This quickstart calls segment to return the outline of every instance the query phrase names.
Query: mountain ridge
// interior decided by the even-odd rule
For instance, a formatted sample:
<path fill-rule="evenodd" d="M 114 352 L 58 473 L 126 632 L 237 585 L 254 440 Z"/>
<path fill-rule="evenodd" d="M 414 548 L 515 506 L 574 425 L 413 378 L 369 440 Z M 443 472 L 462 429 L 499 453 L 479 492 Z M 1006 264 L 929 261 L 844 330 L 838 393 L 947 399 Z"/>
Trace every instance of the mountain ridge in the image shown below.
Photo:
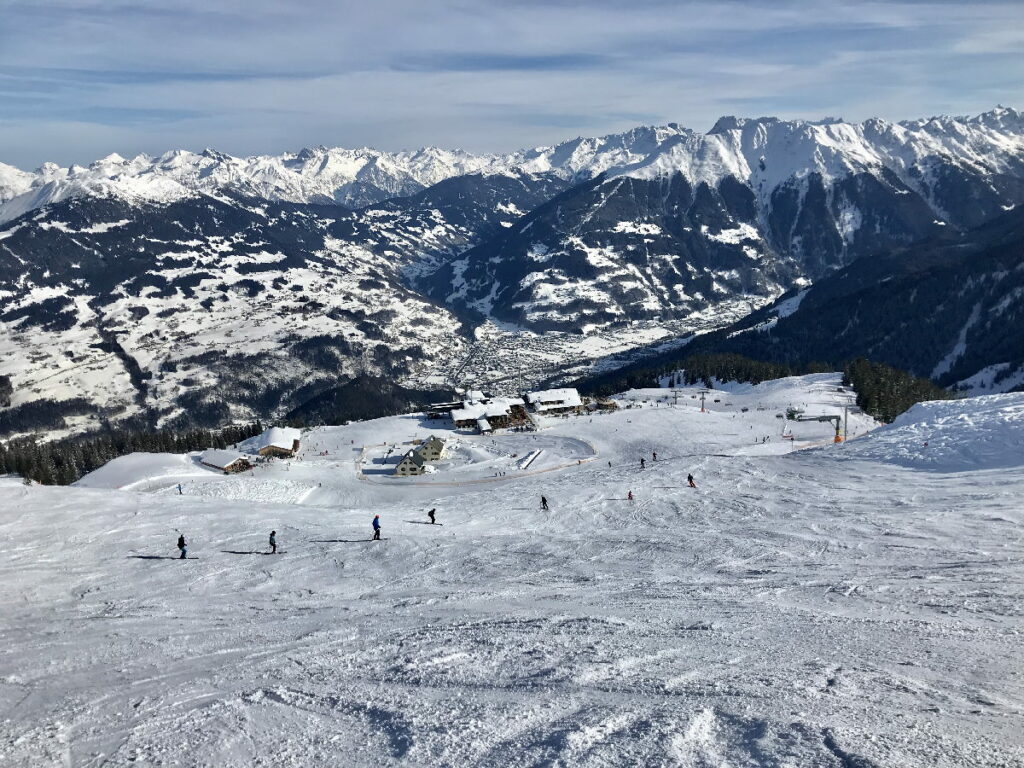
<path fill-rule="evenodd" d="M 356 378 L 383 377 L 411 390 L 463 386 L 511 391 L 621 364 L 648 347 L 679 347 L 689 335 L 728 325 L 794 288 L 804 288 L 849 265 L 944 235 L 954 237 L 1024 201 L 1024 122 L 1016 110 L 1000 109 L 966 120 L 950 118 L 896 123 L 722 118 L 713 134 L 700 134 L 673 124 L 569 141 L 490 159 L 435 150 L 394 154 L 312 148 L 282 156 L 240 160 L 212 150 L 129 159 L 114 155 L 69 170 L 48 164 L 38 177 L 0 166 L 0 217 L 21 215 L 0 225 L 0 374 L 13 378 L 15 407 L 51 398 L 78 403 L 84 398 L 113 419 L 144 414 L 158 424 L 189 418 L 202 425 L 286 414 Z M 961 366 L 1003 363 L 980 354 Z"/>
<path fill-rule="evenodd" d="M 923 150 L 971 149 L 966 143 L 953 140 L 970 130 L 1005 131 L 1018 137 L 1003 147 L 989 135 L 989 155 L 1003 161 L 997 149 L 1016 152 L 1014 167 L 1019 170 L 1024 115 L 1012 108 L 998 107 L 972 118 L 942 117 L 892 123 L 876 118 L 852 124 L 832 118 L 820 121 L 722 116 L 706 134 L 674 124 L 642 126 L 598 137 L 579 137 L 551 145 L 500 153 L 475 153 L 431 147 L 390 152 L 367 147 L 357 149 L 316 147 L 274 155 L 233 156 L 209 148 L 199 153 L 178 149 L 153 157 L 142 153 L 129 160 L 113 153 L 86 166 L 44 163 L 34 174 L 0 163 L 0 222 L 8 221 L 46 204 L 75 196 L 121 194 L 127 198 L 162 202 L 196 192 L 213 192 L 224 189 L 283 202 L 331 203 L 359 207 L 415 193 L 448 178 L 469 173 L 502 173 L 514 170 L 535 174 L 553 173 L 565 179 L 587 179 L 602 173 L 653 176 L 689 169 L 688 181 L 719 181 L 711 154 L 719 153 L 729 174 L 740 178 L 756 176 L 757 158 L 744 156 L 742 164 L 736 163 L 738 146 L 730 147 L 735 157 L 724 157 L 724 147 L 707 148 L 719 137 L 742 133 L 750 148 L 756 148 L 760 133 L 781 128 L 792 134 L 823 128 L 818 144 L 850 139 L 850 133 L 889 135 L 906 142 L 912 132 Z M 696 166 L 684 153 L 665 156 L 666 143 L 695 152 Z M 777 174 L 759 180 L 769 190 L 785 179 Z"/>

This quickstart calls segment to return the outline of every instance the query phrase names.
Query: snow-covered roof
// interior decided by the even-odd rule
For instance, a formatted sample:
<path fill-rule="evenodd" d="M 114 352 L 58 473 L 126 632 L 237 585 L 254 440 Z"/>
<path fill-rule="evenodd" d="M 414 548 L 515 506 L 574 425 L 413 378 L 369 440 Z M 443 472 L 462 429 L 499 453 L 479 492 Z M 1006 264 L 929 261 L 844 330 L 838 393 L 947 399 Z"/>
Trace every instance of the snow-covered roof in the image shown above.
<path fill-rule="evenodd" d="M 479 403 L 467 402 L 463 403 L 463 407 L 452 411 L 452 418 L 456 421 L 505 416 L 509 414 L 511 407 L 515 405 L 523 405 L 523 400 L 519 398 L 506 398 L 493 398 L 487 403 Z"/>
<path fill-rule="evenodd" d="M 242 454 L 227 450 L 213 449 L 204 452 L 200 458 L 202 463 L 221 468 L 226 468 L 237 461 L 247 459 Z"/>
<path fill-rule="evenodd" d="M 293 449 L 294 441 L 301 440 L 301 430 L 287 427 L 271 427 L 259 435 L 246 441 L 242 444 L 246 449 L 256 452 L 270 446 L 289 451 Z"/>
<path fill-rule="evenodd" d="M 477 419 L 477 424 L 481 431 L 491 431 L 491 426 L 489 422 L 486 418 L 480 417 L 482 418 Z"/>
<path fill-rule="evenodd" d="M 577 407 L 583 405 L 578 391 L 574 388 L 562 388 L 527 393 L 526 400 L 538 410 L 545 410 L 550 408 Z"/>
<path fill-rule="evenodd" d="M 483 392 L 479 390 L 470 390 L 467 395 L 467 402 L 479 402 L 487 399 Z"/>
<path fill-rule="evenodd" d="M 425 462 L 424 457 L 418 452 L 414 450 L 407 451 L 399 463 L 400 464 L 407 459 L 416 466 L 422 466 Z"/>

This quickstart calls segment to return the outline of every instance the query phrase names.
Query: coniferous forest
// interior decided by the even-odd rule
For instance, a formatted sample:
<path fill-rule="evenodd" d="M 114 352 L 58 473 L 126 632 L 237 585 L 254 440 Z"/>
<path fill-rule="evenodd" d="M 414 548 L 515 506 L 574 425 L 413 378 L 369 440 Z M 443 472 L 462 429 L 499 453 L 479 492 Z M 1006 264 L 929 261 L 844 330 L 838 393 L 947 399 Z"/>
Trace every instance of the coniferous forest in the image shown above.
<path fill-rule="evenodd" d="M 231 426 L 218 430 L 195 429 L 182 431 L 164 430 L 154 432 L 112 431 L 96 435 L 69 438 L 47 443 L 38 443 L 28 439 L 11 441 L 5 445 L 0 442 L 0 474 L 14 474 L 47 485 L 62 485 L 69 484 L 113 459 L 136 451 L 178 453 L 215 448 L 224 448 L 263 432 L 263 425 L 258 421 L 244 426 Z"/>
<path fill-rule="evenodd" d="M 953 399 L 954 395 L 931 382 L 887 365 L 859 358 L 845 366 L 843 383 L 853 387 L 857 395 L 857 404 L 866 412 L 883 422 L 889 423 L 916 403 L 929 400 Z"/>

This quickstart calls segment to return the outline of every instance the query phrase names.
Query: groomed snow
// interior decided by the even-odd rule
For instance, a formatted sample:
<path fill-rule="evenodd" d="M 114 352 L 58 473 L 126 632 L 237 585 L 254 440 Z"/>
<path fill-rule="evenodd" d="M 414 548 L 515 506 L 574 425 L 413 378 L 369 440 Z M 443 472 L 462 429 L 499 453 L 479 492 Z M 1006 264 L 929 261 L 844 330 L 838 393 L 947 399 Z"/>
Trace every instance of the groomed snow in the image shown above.
<path fill-rule="evenodd" d="M 598 453 L 592 461 L 482 484 L 429 487 L 361 480 L 357 462 L 365 446 L 450 433 L 412 415 L 304 433 L 301 459 L 273 462 L 246 476 L 198 475 L 187 459 L 139 458 L 91 475 L 80 486 L 136 484 L 131 492 L 92 487 L 48 488 L 0 481 L 0 531 L 6 550 L 0 565 L 0 762 L 5 766 L 94 765 L 313 766 L 597 765 L 942 767 L 1022 765 L 1022 627 L 1024 451 L 1016 450 L 1024 394 L 922 406 L 892 427 L 834 446 L 827 423 L 786 424 L 774 415 L 787 404 L 833 414 L 850 402 L 835 376 L 819 375 L 750 386 L 718 386 L 701 414 L 692 388 L 638 390 L 622 395 L 617 413 L 550 419 L 542 453 L 560 451 L 558 437 L 584 441 Z M 903 458 L 941 433 L 953 438 L 946 463 L 919 466 Z M 195 560 L 177 561 L 177 529 L 185 533 Z M 185 480 L 210 491 L 176 494 L 178 467 Z M 385 541 L 369 542 L 373 515 L 381 515 Z M 861 435 L 874 423 L 854 413 L 850 428 Z M 272 528 L 283 554 L 265 555 Z"/>

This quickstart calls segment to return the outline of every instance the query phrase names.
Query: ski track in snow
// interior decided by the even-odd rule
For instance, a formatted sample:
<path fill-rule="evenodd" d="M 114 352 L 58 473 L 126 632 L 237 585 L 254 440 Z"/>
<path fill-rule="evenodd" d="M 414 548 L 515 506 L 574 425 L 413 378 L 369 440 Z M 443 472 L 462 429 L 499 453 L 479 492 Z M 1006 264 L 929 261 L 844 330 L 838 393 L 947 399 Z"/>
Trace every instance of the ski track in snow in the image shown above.
<path fill-rule="evenodd" d="M 995 434 L 1013 446 L 1022 394 L 932 405 L 884 430 L 842 445 L 828 445 L 829 424 L 790 425 L 808 451 L 788 453 L 775 412 L 790 402 L 814 412 L 842 406 L 833 377 L 815 375 L 715 394 L 723 401 L 702 415 L 686 391 L 675 408 L 655 399 L 668 391 L 642 390 L 620 398 L 638 406 L 603 416 L 554 419 L 542 435 L 572 436 L 595 446 L 596 460 L 550 473 L 461 488 L 360 482 L 354 460 L 364 445 L 422 435 L 427 427 L 405 416 L 307 433 L 302 461 L 276 462 L 253 477 L 201 474 L 185 460 L 135 457 L 73 488 L 28 487 L 0 479 L 0 536 L 8 549 L 0 565 L 0 765 L 7 766 L 591 765 L 768 766 L 1022 766 L 1022 623 L 1024 458 L 984 467 Z M 955 408 L 965 408 L 957 446 L 942 439 L 942 461 L 909 462 L 933 421 L 945 437 Z M 175 561 L 176 528 L 185 532 L 196 560 Z M 370 543 L 369 520 L 380 513 L 387 541 Z M 266 556 L 266 535 L 274 528 L 284 555 Z M 413 524 L 434 506 L 444 527 Z M 851 428 L 868 429 L 867 417 L 851 416 Z M 985 439 L 980 454 L 972 454 L 975 431 Z M 551 501 L 551 512 L 538 509 L 541 493 Z M 178 479 L 195 487 L 178 496 Z M 691 471 L 699 488 L 684 487 Z"/>

